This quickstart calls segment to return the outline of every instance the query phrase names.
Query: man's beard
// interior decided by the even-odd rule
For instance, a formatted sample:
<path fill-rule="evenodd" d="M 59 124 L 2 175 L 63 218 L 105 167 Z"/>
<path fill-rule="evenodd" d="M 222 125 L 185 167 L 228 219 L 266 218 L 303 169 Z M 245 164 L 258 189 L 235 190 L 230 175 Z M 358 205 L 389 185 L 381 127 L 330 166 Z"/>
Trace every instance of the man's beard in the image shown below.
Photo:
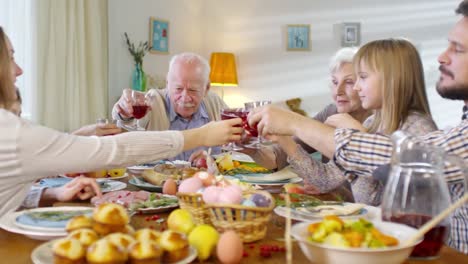
<path fill-rule="evenodd" d="M 461 84 L 449 86 L 441 86 L 440 81 L 439 81 L 436 86 L 437 92 L 444 98 L 454 100 L 464 100 L 464 101 L 468 100 L 468 84 Z"/>
<path fill-rule="evenodd" d="M 436 85 L 437 92 L 444 98 L 448 99 L 457 100 L 468 100 L 468 84 L 457 84 L 450 86 L 442 86 L 441 84 L 441 80 L 439 80 Z M 439 71 L 449 76 L 453 79 L 454 78 L 454 74 L 442 65 L 439 66 Z"/>

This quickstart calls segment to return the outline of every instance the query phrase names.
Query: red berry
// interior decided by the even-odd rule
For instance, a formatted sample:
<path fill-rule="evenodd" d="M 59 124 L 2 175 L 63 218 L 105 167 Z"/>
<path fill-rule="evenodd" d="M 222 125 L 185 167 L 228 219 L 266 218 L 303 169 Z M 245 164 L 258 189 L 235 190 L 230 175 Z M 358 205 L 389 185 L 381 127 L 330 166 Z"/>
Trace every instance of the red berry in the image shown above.
<path fill-rule="evenodd" d="M 260 254 L 260 256 L 267 258 L 271 257 L 271 252 L 267 251 L 261 251 Z"/>
<path fill-rule="evenodd" d="M 249 246 L 250 249 L 254 249 L 255 247 L 255 245 L 253 244 Z"/>

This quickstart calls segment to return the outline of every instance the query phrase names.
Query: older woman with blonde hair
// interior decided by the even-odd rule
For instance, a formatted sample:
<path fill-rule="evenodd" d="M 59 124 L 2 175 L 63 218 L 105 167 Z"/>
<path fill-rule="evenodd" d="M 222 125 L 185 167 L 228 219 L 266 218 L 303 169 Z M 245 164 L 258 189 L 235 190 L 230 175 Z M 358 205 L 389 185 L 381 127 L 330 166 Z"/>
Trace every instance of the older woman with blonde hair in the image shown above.
<path fill-rule="evenodd" d="M 10 112 L 10 108 L 16 100 L 14 81 L 22 72 L 14 60 L 14 51 L 11 43 L 0 26 L 0 126 L 2 130 L 0 134 L 0 205 L 0 217 L 6 213 L 16 209 L 27 195 L 32 184 L 37 179 L 66 172 L 89 171 L 100 169 L 127 166 L 175 156 L 182 151 L 201 146 L 216 146 L 235 140 L 239 140 L 242 129 L 234 126 L 242 123 L 240 118 L 218 122 L 212 122 L 196 129 L 181 131 L 133 132 L 104 137 L 89 137 L 69 135 L 44 127 L 31 124 Z M 90 180 L 85 185 L 92 188 L 94 192 L 100 194 L 99 188 L 95 181 Z M 83 189 L 73 189 L 73 193 L 66 193 L 67 196 L 77 194 Z M 63 197 L 57 194 L 56 198 Z"/>

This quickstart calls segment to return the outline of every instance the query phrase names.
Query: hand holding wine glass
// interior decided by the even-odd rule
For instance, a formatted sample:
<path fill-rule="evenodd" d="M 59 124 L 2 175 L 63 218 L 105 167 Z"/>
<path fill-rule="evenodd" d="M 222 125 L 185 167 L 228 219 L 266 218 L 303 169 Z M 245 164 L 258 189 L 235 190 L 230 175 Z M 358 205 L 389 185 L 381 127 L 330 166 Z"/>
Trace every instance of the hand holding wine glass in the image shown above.
<path fill-rule="evenodd" d="M 246 110 L 242 108 L 226 108 L 221 110 L 221 119 L 224 120 L 232 119 L 236 118 L 240 118 L 242 119 L 242 123 L 246 123 L 247 122 L 247 118 L 248 112 L 244 111 Z M 243 150 L 243 148 L 232 141 L 227 144 L 228 145 L 223 145 L 222 150 L 227 151 L 238 151 Z M 242 124 L 239 124 L 238 127 L 242 127 Z M 239 140 L 240 138 L 240 133 L 239 135 Z"/>
<path fill-rule="evenodd" d="M 253 137 L 254 140 L 249 143 L 246 147 L 257 149 L 261 148 L 263 144 L 264 145 L 271 144 L 272 142 L 268 140 L 267 140 L 260 135 L 258 135 L 257 123 L 256 125 L 250 126 L 248 122 L 245 122 L 245 127 L 244 127 L 248 134 Z M 244 104 L 247 113 L 248 113 L 253 109 L 266 105 L 271 104 L 271 100 L 261 100 L 263 101 L 258 101 L 248 102 Z"/>
<path fill-rule="evenodd" d="M 154 97 L 148 93 L 144 93 L 128 89 L 125 89 L 123 94 L 118 104 L 118 111 L 121 116 L 125 118 L 129 118 L 131 117 L 138 120 L 144 117 L 151 108 L 153 101 Z M 134 120 L 133 124 L 129 125 L 125 124 L 121 124 L 122 127 L 130 131 L 139 131 L 146 130 L 145 128 L 141 127 L 138 121 Z"/>

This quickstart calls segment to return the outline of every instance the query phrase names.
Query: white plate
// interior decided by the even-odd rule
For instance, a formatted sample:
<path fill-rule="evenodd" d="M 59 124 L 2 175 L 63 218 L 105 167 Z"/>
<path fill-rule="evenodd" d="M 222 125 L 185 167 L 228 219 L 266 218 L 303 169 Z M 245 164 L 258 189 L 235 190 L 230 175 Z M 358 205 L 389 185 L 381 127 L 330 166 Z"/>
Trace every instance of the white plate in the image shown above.
<path fill-rule="evenodd" d="M 124 175 L 117 177 L 110 177 L 100 178 L 96 178 L 94 179 L 98 182 L 109 180 L 114 180 L 123 179 L 129 176 L 128 173 L 125 173 Z M 60 177 L 64 178 L 73 179 L 77 177 L 71 177 L 64 175 L 57 175 Z"/>
<path fill-rule="evenodd" d="M 147 182 L 141 177 L 135 176 L 136 177 L 132 177 L 128 182 L 128 183 L 141 189 L 144 190 L 151 192 L 157 192 L 162 193 L 162 186 L 157 186 Z"/>
<path fill-rule="evenodd" d="M 123 182 L 109 179 L 100 179 L 102 180 L 97 180 L 98 183 L 101 188 L 101 192 L 105 193 L 113 191 L 125 189 L 127 186 L 127 184 Z M 62 176 L 61 178 L 51 179 L 44 179 L 44 182 L 40 182 L 35 184 L 35 186 L 52 187 L 59 187 L 64 185 L 69 182 L 68 179 L 72 179 L 73 178 L 64 177 Z"/>
<path fill-rule="evenodd" d="M 242 182 L 244 182 L 256 185 L 263 186 L 282 186 L 288 183 L 298 183 L 303 181 L 303 179 L 299 177 L 295 177 L 297 178 L 292 178 L 288 180 L 280 181 L 276 182 L 272 181 L 271 182 L 261 181 L 252 181 L 241 179 Z"/>
<path fill-rule="evenodd" d="M 380 208 L 369 206 L 364 206 L 358 214 L 348 215 L 339 215 L 339 217 L 345 219 L 362 218 L 366 218 L 371 220 L 376 219 L 380 219 Z M 308 221 L 315 220 L 323 218 L 323 215 L 316 213 L 311 213 L 313 212 L 308 213 L 300 211 L 295 211 L 294 208 L 291 212 L 291 219 L 299 221 L 303 221 L 307 222 Z M 286 218 L 287 214 L 287 208 L 282 206 L 277 206 L 273 211 L 278 215 Z"/>
<path fill-rule="evenodd" d="M 17 215 L 11 212 L 2 217 L 0 220 L 0 227 L 10 232 L 24 235 L 32 239 L 39 240 L 50 240 L 64 237 L 68 234 L 64 231 L 62 232 L 41 231 L 25 229 L 21 228 L 16 225 L 16 219 Z"/>
<path fill-rule="evenodd" d="M 214 155 L 212 156 L 216 159 L 221 156 L 223 156 L 229 153 L 231 154 L 232 161 L 233 160 L 235 160 L 241 162 L 254 163 L 255 161 L 248 155 L 243 153 L 232 151 L 234 152 L 230 152 Z"/>
<path fill-rule="evenodd" d="M 31 254 L 31 258 L 34 264 L 49 264 L 54 263 L 54 259 L 53 255 L 52 246 L 55 241 L 51 241 L 44 243 L 35 248 Z M 184 259 L 178 262 L 171 264 L 188 264 L 192 262 L 197 256 L 197 251 L 194 247 L 190 247 L 189 255 Z"/>
<path fill-rule="evenodd" d="M 106 180 L 99 183 L 105 184 L 104 187 L 101 187 L 101 191 L 104 193 L 125 189 L 127 186 L 127 184 L 123 182 L 119 181 L 110 180 Z"/>
<path fill-rule="evenodd" d="M 155 165 L 137 165 L 133 166 L 127 167 L 128 170 L 137 171 L 142 171 L 146 169 L 151 169 L 155 167 Z"/>
<path fill-rule="evenodd" d="M 39 231 L 58 232 L 65 232 L 65 227 L 69 219 L 65 220 L 58 221 L 48 220 L 35 220 L 27 216 L 28 213 L 43 212 L 67 212 L 71 211 L 76 212 L 85 211 L 89 211 L 88 214 L 91 214 L 93 209 L 92 207 L 81 207 L 65 206 L 63 207 L 50 207 L 38 208 L 16 212 L 12 213 L 15 217 L 15 224 L 22 229 Z"/>

